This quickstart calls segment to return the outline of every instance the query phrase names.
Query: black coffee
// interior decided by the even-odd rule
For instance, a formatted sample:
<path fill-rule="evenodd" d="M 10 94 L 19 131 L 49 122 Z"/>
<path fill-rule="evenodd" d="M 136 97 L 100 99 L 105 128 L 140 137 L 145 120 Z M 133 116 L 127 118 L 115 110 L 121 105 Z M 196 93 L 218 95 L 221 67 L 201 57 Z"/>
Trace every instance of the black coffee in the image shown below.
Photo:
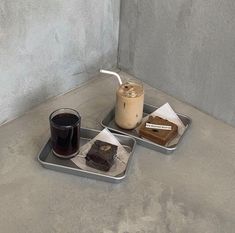
<path fill-rule="evenodd" d="M 69 156 L 74 154 L 78 151 L 79 147 L 80 129 L 80 118 L 77 116 L 71 113 L 60 113 L 52 118 L 51 121 L 50 128 L 51 126 L 51 137 L 52 147 L 55 153 L 64 157 Z"/>

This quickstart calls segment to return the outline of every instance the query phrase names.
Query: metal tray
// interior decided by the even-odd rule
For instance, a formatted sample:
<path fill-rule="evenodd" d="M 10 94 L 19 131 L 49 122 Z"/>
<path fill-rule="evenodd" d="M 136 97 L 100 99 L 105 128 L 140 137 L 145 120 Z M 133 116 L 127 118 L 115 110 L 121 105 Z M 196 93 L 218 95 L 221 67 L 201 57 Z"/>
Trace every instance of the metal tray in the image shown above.
<path fill-rule="evenodd" d="M 186 127 L 184 132 L 177 144 L 172 145 L 168 147 L 160 145 L 140 137 L 138 135 L 135 130 L 125 130 L 117 126 L 114 119 L 115 115 L 115 109 L 113 108 L 103 120 L 101 123 L 102 126 L 107 128 L 114 132 L 130 136 L 136 139 L 136 141 L 138 144 L 143 146 L 163 153 L 168 154 L 172 153 L 176 149 L 178 145 L 181 141 L 187 130 L 191 124 L 192 120 L 188 116 L 181 114 L 177 113 L 178 116 Z M 156 107 L 145 103 L 144 106 L 144 116 L 145 116 L 153 112 L 158 108 Z"/>
<path fill-rule="evenodd" d="M 128 136 L 117 134 L 113 134 L 129 153 L 129 157 L 126 168 L 124 172 L 116 176 L 115 177 L 103 174 L 96 173 L 84 170 L 83 170 L 78 167 L 69 159 L 68 160 L 57 158 L 57 157 L 53 155 L 51 146 L 50 142 L 50 138 L 40 152 L 38 156 L 38 161 L 46 168 L 58 171 L 72 174 L 89 178 L 116 183 L 117 183 L 124 179 L 127 175 L 128 170 L 130 165 L 130 163 L 134 150 L 136 143 L 135 139 L 132 138 Z M 81 132 L 80 143 L 81 147 L 83 145 L 100 133 L 100 131 L 98 130 L 85 128 L 81 128 Z"/>

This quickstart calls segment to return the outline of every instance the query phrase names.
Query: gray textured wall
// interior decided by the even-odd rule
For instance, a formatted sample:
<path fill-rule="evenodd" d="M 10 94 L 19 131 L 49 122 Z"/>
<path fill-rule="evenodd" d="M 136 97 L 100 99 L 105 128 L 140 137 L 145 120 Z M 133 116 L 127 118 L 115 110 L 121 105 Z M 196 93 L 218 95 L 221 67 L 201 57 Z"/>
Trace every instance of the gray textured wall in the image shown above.
<path fill-rule="evenodd" d="M 100 67 L 104 67 L 108 68 L 116 66 L 117 60 L 118 33 L 119 27 L 119 12 L 120 0 L 114 0 L 42 0 L 38 1 L 32 0 L 0 0 L 0 114 L 0 124 L 5 122 L 21 114 L 25 111 L 49 97 L 65 92 L 88 79 L 97 72 Z"/>
<path fill-rule="evenodd" d="M 165 91 L 170 94 L 199 108 L 218 118 L 235 125 L 235 0 L 148 0 L 144 1 L 138 0 L 123 0 L 121 6 L 120 40 L 119 51 L 119 66 L 150 84 Z"/>

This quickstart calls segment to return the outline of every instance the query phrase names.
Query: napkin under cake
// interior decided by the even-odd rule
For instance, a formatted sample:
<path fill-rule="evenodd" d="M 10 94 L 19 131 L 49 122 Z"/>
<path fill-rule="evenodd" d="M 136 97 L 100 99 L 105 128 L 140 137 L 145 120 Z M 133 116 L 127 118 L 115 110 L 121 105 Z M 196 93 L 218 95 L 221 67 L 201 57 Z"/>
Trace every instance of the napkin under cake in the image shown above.
<path fill-rule="evenodd" d="M 167 120 L 157 116 L 153 117 L 154 116 L 149 116 L 148 120 L 141 125 L 139 132 L 140 136 L 161 145 L 166 145 L 166 143 L 170 142 L 173 138 L 177 136 L 178 132 L 178 126 L 175 124 Z M 154 124 L 156 125 L 160 125 L 171 126 L 171 130 L 157 129 L 146 128 L 146 123 Z"/>
<path fill-rule="evenodd" d="M 105 142 L 98 140 L 96 140 L 89 151 L 88 152 L 86 156 L 86 163 L 87 165 L 96 169 L 104 171 L 108 171 L 114 163 L 114 160 L 117 153 L 117 146 L 110 143 Z"/>

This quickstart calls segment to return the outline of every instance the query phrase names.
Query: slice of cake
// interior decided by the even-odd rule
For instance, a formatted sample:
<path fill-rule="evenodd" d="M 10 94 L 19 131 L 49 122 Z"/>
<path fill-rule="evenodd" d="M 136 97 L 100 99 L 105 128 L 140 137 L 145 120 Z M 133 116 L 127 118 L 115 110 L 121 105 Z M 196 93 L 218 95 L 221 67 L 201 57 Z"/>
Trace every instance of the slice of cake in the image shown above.
<path fill-rule="evenodd" d="M 148 120 L 141 125 L 139 132 L 140 136 L 156 143 L 162 145 L 166 145 L 166 143 L 170 142 L 173 138 L 177 136 L 178 132 L 178 126 L 175 124 L 167 120 L 157 116 L 153 117 L 154 116 L 149 116 Z M 149 124 L 157 125 L 163 128 L 166 126 L 169 128 L 171 128 L 170 130 L 162 129 L 151 128 L 145 127 Z"/>
<path fill-rule="evenodd" d="M 105 142 L 98 140 L 96 140 L 88 152 L 86 156 L 86 164 L 91 167 L 96 169 L 104 171 L 108 171 L 110 169 L 114 162 L 115 156 L 116 156 L 118 147 L 115 145 Z"/>

